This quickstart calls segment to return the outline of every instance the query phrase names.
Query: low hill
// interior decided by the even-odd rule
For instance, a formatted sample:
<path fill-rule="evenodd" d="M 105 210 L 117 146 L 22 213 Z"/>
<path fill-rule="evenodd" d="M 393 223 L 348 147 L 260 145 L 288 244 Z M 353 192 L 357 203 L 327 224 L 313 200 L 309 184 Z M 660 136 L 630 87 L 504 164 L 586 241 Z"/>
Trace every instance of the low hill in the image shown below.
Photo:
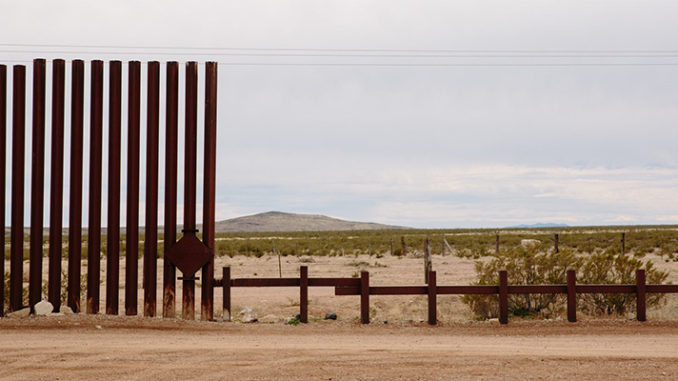
<path fill-rule="evenodd" d="M 279 231 L 283 232 L 298 231 L 330 231 L 353 230 L 376 230 L 399 229 L 408 229 L 404 227 L 374 223 L 348 221 L 321 215 L 300 214 L 271 211 L 269 212 L 235 218 L 216 222 L 215 229 L 217 233 L 234 232 L 275 232 Z"/>

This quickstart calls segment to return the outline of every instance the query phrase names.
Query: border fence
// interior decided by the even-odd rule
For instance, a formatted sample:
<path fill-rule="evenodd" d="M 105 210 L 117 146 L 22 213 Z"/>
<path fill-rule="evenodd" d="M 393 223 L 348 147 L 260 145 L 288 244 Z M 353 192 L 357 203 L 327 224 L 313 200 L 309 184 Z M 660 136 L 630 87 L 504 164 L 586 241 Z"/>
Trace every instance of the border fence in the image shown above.
<path fill-rule="evenodd" d="M 567 270 L 567 284 L 559 285 L 509 285 L 507 270 L 499 270 L 499 285 L 481 285 L 447 286 L 437 285 L 435 271 L 428 271 L 428 285 L 416 286 L 370 286 L 369 272 L 362 271 L 359 278 L 309 278 L 307 266 L 300 266 L 300 278 L 231 278 L 230 267 L 222 267 L 222 279 L 215 279 L 214 286 L 223 288 L 223 320 L 231 320 L 231 289 L 238 287 L 300 287 L 300 322 L 304 323 L 308 322 L 308 287 L 334 287 L 336 295 L 360 295 L 360 319 L 362 324 L 370 324 L 369 304 L 371 295 L 379 296 L 396 295 L 428 295 L 428 324 L 433 325 L 437 324 L 437 295 L 498 295 L 499 305 L 499 323 L 508 325 L 509 311 L 508 294 L 567 294 L 567 318 L 569 322 L 577 322 L 577 294 L 636 294 L 636 320 L 646 322 L 646 293 L 678 293 L 678 285 L 662 285 L 646 284 L 645 269 L 636 270 L 636 284 L 576 284 L 576 270 Z"/>
<path fill-rule="evenodd" d="M 217 62 L 205 62 L 203 224 L 202 241 L 196 237 L 196 197 L 198 94 L 198 62 L 187 62 L 185 68 L 185 118 L 184 219 L 181 239 L 177 242 L 177 178 L 179 87 L 179 63 L 167 61 L 165 85 L 165 174 L 163 288 L 162 315 L 170 318 L 175 316 L 176 268 L 183 272 L 182 316 L 187 319 L 195 318 L 194 294 L 197 269 L 202 271 L 201 319 L 211 320 L 213 316 L 213 276 L 216 158 Z M 104 61 L 90 61 L 90 93 L 89 124 L 84 124 L 85 64 L 84 60 L 73 60 L 70 64 L 70 151 L 67 288 L 67 305 L 75 312 L 81 312 L 81 277 L 84 131 L 89 128 L 89 172 L 88 197 L 86 313 L 97 314 L 100 307 L 101 214 L 102 206 L 102 156 L 104 116 Z M 127 88 L 123 92 L 122 61 L 109 61 L 108 66 L 108 148 L 108 176 L 105 314 L 119 314 L 119 295 L 121 155 L 122 110 L 123 94 L 127 94 L 127 160 L 124 309 L 126 315 L 138 315 L 139 214 L 141 105 L 141 61 L 129 61 L 127 65 Z M 158 193 L 159 179 L 160 62 L 147 62 L 145 222 L 143 244 L 143 316 L 156 316 L 157 310 Z M 51 110 L 51 169 L 49 193 L 49 243 L 47 292 L 49 301 L 57 312 L 61 305 L 64 133 L 66 61 L 56 58 L 52 61 Z M 34 59 L 32 66 L 32 127 L 28 304 L 31 308 L 42 299 L 43 233 L 46 91 L 46 59 Z M 24 163 L 26 93 L 26 65 L 12 65 L 11 214 L 9 312 L 25 308 L 23 299 L 24 225 Z M 3 252 L 5 245 L 5 161 L 7 112 L 7 66 L 0 64 L 0 176 L 3 202 L 0 210 Z M 0 295 L 4 294 L 4 258 L 0 263 Z M 0 298 L 0 317 L 5 313 L 4 298 Z"/>

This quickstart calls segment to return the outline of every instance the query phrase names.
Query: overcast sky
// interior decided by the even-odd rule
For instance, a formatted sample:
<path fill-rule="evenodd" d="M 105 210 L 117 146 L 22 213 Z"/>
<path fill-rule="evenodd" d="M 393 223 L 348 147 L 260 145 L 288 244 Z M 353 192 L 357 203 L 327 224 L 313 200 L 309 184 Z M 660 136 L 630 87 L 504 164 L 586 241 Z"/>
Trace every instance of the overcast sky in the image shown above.
<path fill-rule="evenodd" d="M 1 0 L 0 7 L 0 63 L 30 65 L 31 58 L 175 60 L 219 61 L 217 219 L 274 210 L 328 215 L 341 218 L 420 227 L 500 227 L 524 223 L 559 222 L 573 225 L 678 223 L 678 65 L 678 18 L 678 2 L 664 1 L 259 1 L 172 2 L 125 1 L 101 2 Z M 30 117 L 26 129 L 27 165 L 30 169 Z M 9 187 L 7 183 L 6 222 L 10 216 Z M 472 57 L 421 57 L 459 54 Z M 27 201 L 30 181 L 26 172 Z M 387 63 L 395 66 L 364 66 Z"/>

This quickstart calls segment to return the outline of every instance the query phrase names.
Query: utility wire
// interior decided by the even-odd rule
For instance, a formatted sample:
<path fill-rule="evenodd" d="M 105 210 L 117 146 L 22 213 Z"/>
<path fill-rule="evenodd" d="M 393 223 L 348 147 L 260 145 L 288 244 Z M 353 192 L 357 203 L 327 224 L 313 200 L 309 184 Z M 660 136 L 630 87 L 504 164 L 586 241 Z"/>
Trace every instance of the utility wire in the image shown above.
<path fill-rule="evenodd" d="M 216 56 L 247 57 L 343 57 L 355 58 L 357 57 L 364 58 L 673 58 L 678 57 L 678 52 L 673 53 L 651 54 L 630 53 L 620 54 L 567 54 L 559 53 L 537 54 L 469 54 L 465 53 L 449 54 L 385 54 L 325 53 L 321 54 L 315 53 L 247 53 L 213 52 L 190 52 L 185 55 Z M 0 53 L 39 53 L 62 54 L 138 54 L 141 52 L 131 51 L 94 51 L 42 50 L 26 50 L 0 49 Z M 183 53 L 165 51 L 163 52 L 144 52 L 143 55 L 184 55 Z"/>
<path fill-rule="evenodd" d="M 206 47 L 184 46 L 144 46 L 122 45 L 98 45 L 56 44 L 34 44 L 12 43 L 0 43 L 0 46 L 9 47 L 30 47 L 53 48 L 98 49 L 132 49 L 183 50 L 232 51 L 279 51 L 302 52 L 386 52 L 409 53 L 482 53 L 515 54 L 522 53 L 545 54 L 617 54 L 678 54 L 678 49 L 616 49 L 612 50 L 608 49 L 548 49 L 544 50 L 506 49 L 368 49 L 364 48 L 352 49 L 330 48 L 263 48 L 241 47 Z"/>

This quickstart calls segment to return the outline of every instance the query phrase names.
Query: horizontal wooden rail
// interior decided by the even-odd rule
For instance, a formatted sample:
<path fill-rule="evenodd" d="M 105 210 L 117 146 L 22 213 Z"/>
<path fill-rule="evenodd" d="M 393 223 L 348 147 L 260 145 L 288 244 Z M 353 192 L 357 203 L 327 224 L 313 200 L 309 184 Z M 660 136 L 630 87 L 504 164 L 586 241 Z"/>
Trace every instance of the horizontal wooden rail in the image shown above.
<path fill-rule="evenodd" d="M 360 278 L 309 278 L 307 266 L 301 266 L 299 278 L 242 278 L 230 279 L 230 268 L 224 267 L 224 279 L 214 279 L 214 286 L 224 288 L 224 316 L 230 317 L 230 288 L 235 287 L 300 287 L 300 322 L 306 322 L 308 309 L 307 287 L 335 287 L 335 295 L 361 295 L 361 322 L 365 324 L 369 323 L 369 295 L 428 295 L 428 322 L 433 325 L 437 323 L 436 299 L 437 295 L 498 295 L 500 307 L 500 323 L 504 324 L 508 323 L 508 295 L 533 294 L 567 294 L 567 314 L 569 322 L 576 322 L 576 294 L 589 294 L 593 293 L 612 294 L 624 293 L 637 295 L 636 313 L 638 321 L 645 321 L 645 301 L 647 293 L 678 293 L 678 285 L 645 285 L 645 270 L 636 270 L 636 284 L 576 284 L 576 271 L 567 270 L 567 284 L 545 285 L 508 285 L 508 278 L 506 270 L 499 271 L 500 285 L 437 286 L 435 271 L 428 273 L 429 284 L 424 286 L 369 286 L 369 272 L 362 272 Z"/>

